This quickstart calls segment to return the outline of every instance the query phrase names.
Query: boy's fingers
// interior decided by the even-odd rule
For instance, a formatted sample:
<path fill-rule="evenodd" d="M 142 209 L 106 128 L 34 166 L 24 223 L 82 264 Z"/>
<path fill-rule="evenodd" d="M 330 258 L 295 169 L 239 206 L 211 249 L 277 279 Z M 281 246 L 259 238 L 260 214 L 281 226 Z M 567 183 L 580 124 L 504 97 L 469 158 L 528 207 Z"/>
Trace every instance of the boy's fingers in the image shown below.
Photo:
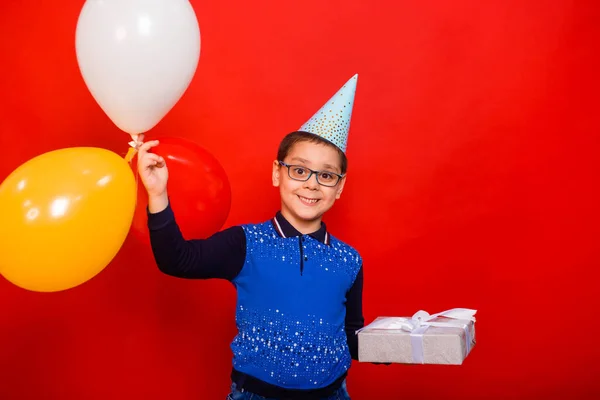
<path fill-rule="evenodd" d="M 146 153 L 141 164 L 143 168 L 146 168 L 150 166 L 160 166 L 164 165 L 164 159 L 160 156 L 156 154 L 152 153 Z"/>
<path fill-rule="evenodd" d="M 151 140 L 153 141 L 144 142 L 138 149 L 138 153 L 144 154 L 145 153 L 146 153 L 152 148 L 158 145 L 160 141 L 156 140 Z"/>

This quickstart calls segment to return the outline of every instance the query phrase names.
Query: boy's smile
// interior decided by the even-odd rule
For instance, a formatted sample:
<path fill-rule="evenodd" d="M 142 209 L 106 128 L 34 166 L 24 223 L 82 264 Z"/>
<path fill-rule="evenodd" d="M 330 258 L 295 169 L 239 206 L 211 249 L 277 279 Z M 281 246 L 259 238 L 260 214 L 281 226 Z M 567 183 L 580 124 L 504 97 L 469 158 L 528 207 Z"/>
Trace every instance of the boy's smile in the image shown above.
<path fill-rule="evenodd" d="M 299 197 L 301 201 L 304 205 L 311 206 L 316 205 L 316 203 L 320 200 L 318 199 L 313 199 L 305 197 L 299 195 L 298 197 Z"/>
<path fill-rule="evenodd" d="M 340 179 L 336 186 L 331 187 L 322 185 L 317 181 L 317 175 L 309 170 L 321 171 L 320 177 L 329 177 L 328 172 L 335 174 L 341 174 L 340 157 L 336 149 L 329 145 L 315 142 L 301 141 L 293 145 L 284 160 L 276 160 L 273 165 L 273 185 L 280 189 L 282 215 L 300 232 L 306 234 L 311 233 L 319 229 L 321 224 L 321 219 L 324 213 L 329 210 L 340 196 L 345 182 L 345 178 Z M 305 177 L 311 174 L 310 178 L 305 181 L 293 179 L 289 176 Z M 278 161 L 284 161 L 284 166 Z"/>

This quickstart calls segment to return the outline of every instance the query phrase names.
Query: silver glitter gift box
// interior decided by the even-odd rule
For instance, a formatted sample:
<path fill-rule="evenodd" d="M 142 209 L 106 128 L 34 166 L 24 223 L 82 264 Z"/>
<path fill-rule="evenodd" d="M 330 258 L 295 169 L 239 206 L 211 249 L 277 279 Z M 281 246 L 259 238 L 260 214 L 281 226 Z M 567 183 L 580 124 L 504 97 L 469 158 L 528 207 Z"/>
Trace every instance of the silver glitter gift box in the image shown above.
<path fill-rule="evenodd" d="M 458 308 L 431 315 L 423 311 L 417 312 L 412 318 L 396 317 L 379 317 L 370 324 L 358 331 L 359 362 L 388 363 L 461 365 L 475 345 L 475 316 L 476 310 Z"/>

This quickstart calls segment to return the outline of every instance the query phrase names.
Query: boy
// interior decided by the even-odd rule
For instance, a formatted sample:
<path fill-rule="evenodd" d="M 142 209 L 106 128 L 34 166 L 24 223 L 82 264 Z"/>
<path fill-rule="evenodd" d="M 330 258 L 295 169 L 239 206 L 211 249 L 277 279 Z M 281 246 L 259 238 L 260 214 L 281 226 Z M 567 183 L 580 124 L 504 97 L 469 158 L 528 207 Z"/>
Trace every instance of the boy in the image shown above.
<path fill-rule="evenodd" d="M 148 223 L 154 256 L 160 270 L 175 277 L 198 279 L 218 278 L 230 280 L 237 289 L 236 324 L 239 331 L 231 345 L 233 354 L 232 387 L 228 399 L 350 399 L 346 389 L 345 380 L 352 358 L 358 359 L 358 344 L 355 331 L 364 325 L 362 310 L 362 260 L 357 251 L 331 236 L 321 218 L 340 197 L 345 184 L 347 161 L 345 151 L 357 79 L 356 75 L 298 131 L 288 134 L 282 141 L 272 168 L 272 184 L 280 189 L 281 209 L 272 220 L 261 223 L 231 227 L 203 240 L 186 240 L 182 237 L 169 204 L 167 189 L 168 173 L 164 159 L 148 151 L 159 143 L 151 140 L 140 147 L 138 155 L 139 174 L 149 196 Z"/>

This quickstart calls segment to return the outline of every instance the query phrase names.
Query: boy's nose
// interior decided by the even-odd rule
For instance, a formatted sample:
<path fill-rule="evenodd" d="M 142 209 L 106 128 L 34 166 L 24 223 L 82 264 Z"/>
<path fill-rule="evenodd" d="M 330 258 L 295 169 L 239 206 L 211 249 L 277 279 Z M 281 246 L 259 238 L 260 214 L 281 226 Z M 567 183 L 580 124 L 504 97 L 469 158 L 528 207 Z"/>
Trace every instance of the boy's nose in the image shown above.
<path fill-rule="evenodd" d="M 315 174 L 313 174 L 308 180 L 304 182 L 304 186 L 307 188 L 313 189 L 317 189 L 319 186 L 319 184 L 317 180 L 317 175 Z"/>

